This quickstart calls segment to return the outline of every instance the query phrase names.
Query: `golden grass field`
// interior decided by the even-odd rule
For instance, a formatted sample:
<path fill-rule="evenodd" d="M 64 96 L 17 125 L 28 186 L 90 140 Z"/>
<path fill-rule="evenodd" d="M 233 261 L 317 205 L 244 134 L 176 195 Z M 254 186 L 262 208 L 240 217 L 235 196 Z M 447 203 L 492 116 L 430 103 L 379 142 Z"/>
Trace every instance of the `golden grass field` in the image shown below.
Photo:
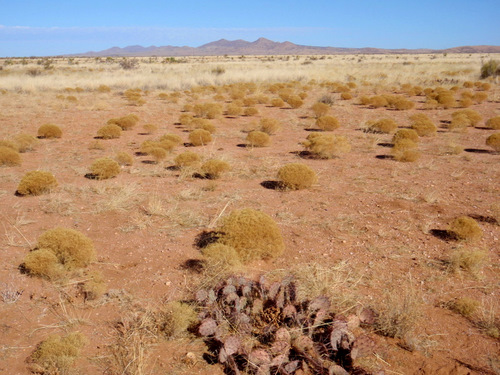
<path fill-rule="evenodd" d="M 41 58 L 0 60 L 0 259 L 0 372 L 15 374 L 218 374 L 239 372 L 252 374 L 318 374 L 341 370 L 353 374 L 500 374 L 500 306 L 499 302 L 500 206 L 500 89 L 498 77 L 480 78 L 481 65 L 500 56 L 484 54 L 431 55 L 239 56 L 125 59 L 138 62 L 134 69 L 123 69 L 120 58 Z M 321 336 L 340 325 L 354 362 L 325 354 L 334 344 L 320 345 Z M 236 313 L 233 294 L 228 276 L 241 275 L 258 284 Z M 306 317 L 288 320 L 278 297 L 270 297 L 279 285 L 283 300 Z M 243 310 L 248 312 L 250 328 L 235 320 Z M 211 290 L 220 294 L 216 304 L 209 302 Z M 288 284 L 280 280 L 293 280 L 296 290 L 287 293 Z M 219 330 L 214 334 L 206 321 L 215 320 Z"/>

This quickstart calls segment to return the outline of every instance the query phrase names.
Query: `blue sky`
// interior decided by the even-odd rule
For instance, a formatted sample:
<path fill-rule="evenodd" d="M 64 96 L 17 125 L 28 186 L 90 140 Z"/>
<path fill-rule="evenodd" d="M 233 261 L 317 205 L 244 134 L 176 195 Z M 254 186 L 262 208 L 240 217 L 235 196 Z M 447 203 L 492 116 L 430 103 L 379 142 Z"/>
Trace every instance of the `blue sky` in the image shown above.
<path fill-rule="evenodd" d="M 48 0 L 0 0 L 0 57 L 11 56 L 40 56 L 103 50 L 115 46 L 124 47 L 130 45 L 188 45 L 194 47 L 223 38 L 231 40 L 242 39 L 253 41 L 260 37 L 282 42 L 289 41 L 298 44 L 340 47 L 415 48 L 431 48 L 438 49 L 466 45 L 500 45 L 500 24 L 498 16 L 500 0 L 416 0 L 412 1 L 374 0 L 264 1 L 260 0 L 246 1 L 217 1 L 85 0 L 62 1 Z"/>

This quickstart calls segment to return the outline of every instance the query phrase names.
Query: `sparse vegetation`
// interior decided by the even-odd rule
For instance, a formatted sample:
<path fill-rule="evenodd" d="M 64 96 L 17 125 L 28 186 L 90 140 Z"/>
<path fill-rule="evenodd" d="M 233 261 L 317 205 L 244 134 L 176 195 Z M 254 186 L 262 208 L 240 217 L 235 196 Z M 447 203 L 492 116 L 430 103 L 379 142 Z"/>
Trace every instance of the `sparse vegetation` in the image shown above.
<path fill-rule="evenodd" d="M 129 130 L 133 128 L 137 123 L 139 120 L 138 116 L 134 114 L 130 114 L 119 118 L 113 118 L 107 121 L 107 125 L 113 124 L 118 126 L 123 130 Z"/>
<path fill-rule="evenodd" d="M 57 125 L 51 124 L 45 124 L 40 126 L 37 132 L 39 138 L 50 139 L 61 138 L 62 136 L 62 131 Z"/>
<path fill-rule="evenodd" d="M 105 139 L 115 139 L 120 137 L 121 136 L 122 128 L 119 126 L 115 124 L 107 124 L 98 130 L 97 135 L 98 138 Z"/>
<path fill-rule="evenodd" d="M 491 118 L 486 121 L 486 127 L 496 130 L 500 130 L 500 116 L 496 116 Z"/>
<path fill-rule="evenodd" d="M 201 160 L 200 156 L 198 154 L 188 151 L 186 151 L 176 156 L 175 160 L 174 161 L 176 166 L 181 168 L 194 166 L 200 162 Z"/>
<path fill-rule="evenodd" d="M 487 137 L 485 144 L 490 147 L 497 152 L 500 152 L 500 132 L 498 133 L 494 133 Z"/>
<path fill-rule="evenodd" d="M 246 140 L 249 146 L 254 147 L 264 147 L 268 146 L 271 142 L 270 136 L 267 133 L 259 131 L 253 131 L 247 134 Z"/>
<path fill-rule="evenodd" d="M 392 119 L 388 118 L 384 118 L 370 123 L 368 123 L 368 131 L 376 133 L 381 133 L 388 134 L 393 132 L 398 128 L 398 124 Z"/>
<path fill-rule="evenodd" d="M 307 140 L 302 143 L 306 149 L 310 151 L 313 155 L 320 158 L 329 159 L 339 156 L 350 151 L 351 149 L 351 145 L 346 137 L 329 134 L 313 133 L 307 137 Z"/>
<path fill-rule="evenodd" d="M 306 189 L 312 186 L 317 180 L 317 175 L 311 168 L 304 164 L 298 163 L 292 163 L 284 166 L 279 169 L 278 174 L 278 178 L 285 188 L 289 189 L 294 190 Z"/>
<path fill-rule="evenodd" d="M 272 118 L 262 118 L 260 121 L 260 131 L 266 133 L 270 135 L 272 135 L 279 131 L 281 129 L 281 125 L 279 121 L 279 120 Z"/>
<path fill-rule="evenodd" d="M 18 185 L 16 193 L 20 195 L 39 195 L 50 192 L 50 190 L 54 188 L 58 185 L 56 180 L 52 173 L 43 171 L 32 171 L 25 174 Z"/>
<path fill-rule="evenodd" d="M 460 240 L 469 241 L 474 241 L 478 240 L 482 238 L 483 232 L 480 226 L 475 220 L 470 217 L 466 216 L 460 216 L 455 219 L 450 223 L 449 230 L 452 233 Z"/>
<path fill-rule="evenodd" d="M 21 157 L 19 153 L 15 150 L 9 147 L 4 146 L 0 146 L 0 166 L 15 166 L 21 164 Z"/>
<path fill-rule="evenodd" d="M 213 179 L 220 178 L 221 175 L 231 169 L 230 165 L 226 162 L 221 160 L 211 159 L 202 164 L 201 169 L 204 174 L 206 178 Z"/>
<path fill-rule="evenodd" d="M 119 164 L 115 160 L 105 157 L 107 158 L 100 158 L 96 160 L 91 164 L 90 168 L 90 172 L 93 178 L 100 180 L 107 179 L 115 177 L 120 173 L 121 169 Z"/>
<path fill-rule="evenodd" d="M 212 141 L 212 137 L 209 131 L 202 129 L 196 129 L 189 133 L 189 140 L 193 146 L 202 146 L 206 145 Z"/>
<path fill-rule="evenodd" d="M 326 131 L 332 131 L 339 128 L 340 126 L 338 119 L 332 116 L 322 116 L 317 118 L 316 122 L 316 126 L 321 130 Z"/>

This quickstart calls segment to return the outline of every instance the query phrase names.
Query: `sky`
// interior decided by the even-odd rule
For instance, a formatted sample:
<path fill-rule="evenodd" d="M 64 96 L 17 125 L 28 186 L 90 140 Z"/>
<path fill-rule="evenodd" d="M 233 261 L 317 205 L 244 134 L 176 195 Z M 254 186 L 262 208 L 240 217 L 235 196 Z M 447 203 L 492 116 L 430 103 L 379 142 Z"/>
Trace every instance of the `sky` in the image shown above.
<path fill-rule="evenodd" d="M 500 45 L 500 23 L 499 18 L 500 0 L 360 0 L 356 1 L 338 0 L 299 1 L 227 0 L 218 1 L 178 0 L 163 1 L 141 0 L 0 0 L 0 57 L 15 56 L 46 56 L 104 50 L 115 46 L 124 47 L 131 45 L 156 46 L 174 45 L 195 47 L 220 39 L 253 41 L 261 37 L 280 42 L 289 41 L 297 44 L 334 47 L 417 48 L 441 49 L 467 45 Z"/>

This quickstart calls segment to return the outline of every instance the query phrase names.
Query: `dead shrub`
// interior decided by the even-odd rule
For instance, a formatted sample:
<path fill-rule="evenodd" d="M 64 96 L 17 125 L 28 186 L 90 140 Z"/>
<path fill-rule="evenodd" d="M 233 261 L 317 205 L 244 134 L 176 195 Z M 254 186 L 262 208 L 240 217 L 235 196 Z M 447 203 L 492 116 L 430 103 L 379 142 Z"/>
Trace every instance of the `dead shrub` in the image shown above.
<path fill-rule="evenodd" d="M 38 129 L 37 134 L 39 138 L 48 139 L 52 139 L 61 138 L 62 136 L 62 131 L 57 125 L 51 124 L 43 124 L 45 125 L 41 125 Z"/>
<path fill-rule="evenodd" d="M 152 158 L 153 156 L 154 161 L 156 164 L 160 162 L 161 160 L 165 159 L 167 155 L 167 151 L 162 147 L 152 147 L 148 149 L 148 153 Z"/>
<path fill-rule="evenodd" d="M 29 151 L 34 149 L 34 148 L 38 142 L 38 140 L 33 136 L 29 134 L 19 134 L 14 137 L 14 141 L 18 146 L 18 151 L 22 153 Z"/>
<path fill-rule="evenodd" d="M 485 144 L 490 147 L 494 149 L 495 151 L 500 152 L 500 132 L 498 133 L 494 133 L 487 137 Z"/>
<path fill-rule="evenodd" d="M 407 138 L 403 138 L 405 139 L 400 139 L 395 142 L 391 152 L 395 160 L 403 162 L 413 162 L 417 160 L 421 156 L 417 149 L 417 143 Z"/>
<path fill-rule="evenodd" d="M 291 95 L 285 100 L 288 105 L 290 105 L 291 108 L 295 109 L 300 108 L 303 104 L 303 100 L 297 95 Z"/>
<path fill-rule="evenodd" d="M 228 104 L 226 108 L 226 115 L 229 116 L 241 116 L 243 113 L 243 108 L 240 106 L 234 103 L 230 103 L 232 104 Z"/>
<path fill-rule="evenodd" d="M 168 338 L 178 338 L 186 335 L 188 329 L 198 321 L 197 313 L 192 306 L 183 302 L 173 301 L 168 303 L 164 306 L 159 314 L 157 323 L 160 324 L 160 328 Z"/>
<path fill-rule="evenodd" d="M 376 108 L 387 107 L 389 103 L 388 103 L 387 99 L 383 96 L 374 96 L 369 99 L 369 106 L 373 108 Z"/>
<path fill-rule="evenodd" d="M 36 349 L 27 359 L 30 371 L 37 374 L 49 375 L 54 374 L 68 374 L 71 367 L 80 354 L 81 349 L 85 346 L 87 340 L 84 335 L 78 332 L 73 332 L 64 336 L 56 335 L 52 335 L 37 345 Z"/>
<path fill-rule="evenodd" d="M 151 134 L 155 133 L 158 129 L 158 127 L 157 125 L 148 123 L 143 125 L 143 129 L 145 134 Z"/>
<path fill-rule="evenodd" d="M 179 116 L 178 123 L 185 126 L 190 126 L 193 120 L 194 119 L 192 115 L 185 113 L 184 113 Z"/>
<path fill-rule="evenodd" d="M 476 111 L 471 109 L 462 109 L 464 110 L 459 110 L 452 113 L 452 119 L 458 116 L 464 115 L 468 118 L 470 122 L 470 126 L 475 126 L 482 120 L 482 116 Z"/>
<path fill-rule="evenodd" d="M 203 173 L 204 173 L 206 178 L 213 179 L 221 178 L 220 177 L 221 175 L 231 169 L 230 165 L 226 162 L 221 160 L 211 159 L 213 160 L 209 160 L 202 164 L 201 169 Z"/>
<path fill-rule="evenodd" d="M 244 116 L 254 116 L 258 114 L 259 114 L 259 112 L 257 108 L 253 107 L 246 107 L 244 111 Z"/>
<path fill-rule="evenodd" d="M 436 99 L 438 103 L 442 108 L 446 109 L 454 107 L 457 105 L 456 100 L 452 91 L 441 91 L 436 97 Z"/>
<path fill-rule="evenodd" d="M 436 134 L 437 128 L 432 121 L 427 115 L 423 114 L 416 114 L 411 116 L 410 115 L 411 128 L 417 132 L 418 136 L 432 136 Z"/>
<path fill-rule="evenodd" d="M 115 156 L 115 160 L 119 165 L 124 166 L 129 166 L 133 165 L 134 161 L 133 157 L 128 153 L 123 151 L 119 152 L 117 152 Z"/>
<path fill-rule="evenodd" d="M 175 156 L 177 157 L 173 160 L 176 166 L 181 168 L 194 166 L 199 163 L 201 159 L 199 155 L 195 153 L 188 151 L 187 151 Z"/>
<path fill-rule="evenodd" d="M 285 102 L 280 98 L 273 98 L 271 101 L 271 106 L 280 108 L 284 106 L 285 104 Z"/>
<path fill-rule="evenodd" d="M 18 152 L 19 152 L 19 147 L 17 143 L 16 142 L 4 139 L 2 140 L 0 140 L 0 147 L 6 147 L 10 148 L 15 151 Z"/>
<path fill-rule="evenodd" d="M 467 318 L 471 318 L 476 312 L 480 304 L 479 301 L 466 297 L 462 297 L 464 298 L 459 298 L 448 302 L 446 305 L 449 309 Z"/>
<path fill-rule="evenodd" d="M 85 300 L 94 300 L 98 299 L 106 292 L 107 286 L 106 282 L 102 274 L 98 271 L 91 271 L 86 276 L 86 280 L 79 285 L 81 291 L 84 295 Z"/>
<path fill-rule="evenodd" d="M 396 97 L 392 103 L 391 102 L 390 108 L 393 108 L 397 110 L 408 110 L 414 108 L 415 104 L 413 101 L 406 99 L 402 97 Z"/>
<path fill-rule="evenodd" d="M 221 116 L 223 112 L 223 110 L 222 106 L 218 103 L 203 103 L 199 104 L 196 104 L 193 108 L 193 112 L 194 112 L 196 116 L 209 119 L 213 119 L 217 118 Z"/>
<path fill-rule="evenodd" d="M 239 269 L 242 265 L 241 261 L 237 252 L 233 247 L 228 246 L 221 243 L 213 243 L 202 249 L 202 253 L 205 258 L 206 264 L 206 272 L 217 274 L 223 274 L 229 272 L 233 272 Z"/>
<path fill-rule="evenodd" d="M 471 121 L 467 115 L 463 113 L 459 113 L 453 117 L 451 121 L 448 125 L 448 129 L 454 131 L 460 131 L 465 132 L 467 131 L 467 127 L 472 126 L 472 122 Z"/>
<path fill-rule="evenodd" d="M 32 276 L 44 278 L 50 280 L 57 280 L 63 277 L 65 273 L 65 269 L 54 252 L 50 249 L 41 248 L 30 252 L 24 258 L 22 267 L 29 274 Z"/>
<path fill-rule="evenodd" d="M 399 129 L 394 135 L 391 142 L 395 143 L 400 140 L 403 139 L 408 139 L 416 143 L 419 142 L 419 136 L 417 132 L 413 129 Z"/>
<path fill-rule="evenodd" d="M 471 249 L 465 248 L 461 248 L 452 252 L 450 256 L 448 261 L 449 267 L 452 272 L 457 272 L 462 270 L 476 276 L 482 266 L 487 256 L 486 252 L 482 250 Z"/>
<path fill-rule="evenodd" d="M 13 149 L 9 147 L 4 146 L 0 146 L 0 166 L 13 166 L 20 165 L 21 163 L 21 157 L 19 153 Z"/>
<path fill-rule="evenodd" d="M 477 92 L 476 94 L 475 92 L 473 99 L 475 103 L 480 104 L 484 101 L 488 99 L 488 94 L 485 92 Z"/>
<path fill-rule="evenodd" d="M 119 118 L 114 118 L 107 121 L 107 124 L 114 124 L 118 126 L 123 130 L 129 130 L 133 128 L 137 123 L 139 120 L 138 116 L 134 114 L 130 114 Z"/>
<path fill-rule="evenodd" d="M 302 143 L 304 147 L 308 150 L 314 155 L 319 158 L 329 159 L 340 156 L 341 154 L 349 152 L 351 149 L 351 145 L 346 137 L 331 134 L 311 133 L 307 138 L 307 140 Z"/>
<path fill-rule="evenodd" d="M 257 103 L 258 105 L 258 99 L 256 97 L 250 96 L 251 97 L 247 97 L 243 98 L 243 105 L 246 107 L 251 107 L 256 105 Z"/>
<path fill-rule="evenodd" d="M 491 118 L 486 121 L 486 127 L 496 130 L 500 130 L 500 116 L 496 116 Z"/>
<path fill-rule="evenodd" d="M 218 243 L 234 248 L 238 254 L 241 261 L 245 263 L 257 259 L 266 259 L 275 258 L 283 253 L 285 245 L 280 231 L 277 225 L 271 217 L 264 213 L 250 208 L 232 211 L 230 215 L 222 219 L 221 223 L 216 230 L 219 236 Z"/>
<path fill-rule="evenodd" d="M 351 93 L 349 92 L 342 92 L 341 95 L 341 99 L 344 100 L 351 100 L 353 97 Z"/>
<path fill-rule="evenodd" d="M 207 131 L 213 134 L 216 132 L 216 128 L 210 120 L 201 118 L 196 118 L 194 119 L 193 119 L 189 126 L 190 129 L 202 129 Z"/>
<path fill-rule="evenodd" d="M 279 169 L 277 176 L 282 185 L 286 188 L 291 190 L 295 190 L 306 189 L 310 187 L 317 182 L 317 176 L 315 172 L 308 166 L 304 164 L 298 163 L 292 163 L 284 166 Z"/>
<path fill-rule="evenodd" d="M 116 176 L 120 173 L 121 169 L 119 164 L 114 160 L 106 157 L 97 159 L 91 164 L 90 168 L 90 172 L 94 178 L 100 180 L 112 178 Z"/>
<path fill-rule="evenodd" d="M 474 241 L 478 240 L 482 238 L 483 232 L 481 228 L 477 222 L 473 219 L 467 216 L 462 216 L 453 220 L 450 224 L 448 230 L 455 235 L 457 239 L 467 241 Z"/>
<path fill-rule="evenodd" d="M 20 195 L 39 195 L 50 192 L 50 190 L 54 188 L 58 185 L 56 180 L 52 173 L 43 171 L 32 171 L 25 174 L 18 185 L 16 193 Z"/>
<path fill-rule="evenodd" d="M 212 137 L 209 131 L 202 129 L 195 129 L 189 133 L 189 142 L 195 146 L 203 146 L 211 142 L 212 141 Z"/>
<path fill-rule="evenodd" d="M 316 126 L 320 129 L 324 131 L 332 131 L 339 128 L 340 126 L 338 119 L 336 117 L 325 115 L 327 116 L 322 116 L 317 118 L 316 122 Z"/>
<path fill-rule="evenodd" d="M 120 137 L 121 136 L 122 128 L 119 126 L 115 124 L 107 124 L 99 129 L 97 132 L 97 137 L 104 139 L 115 139 Z"/>
<path fill-rule="evenodd" d="M 318 118 L 327 115 L 330 109 L 330 106 L 327 104 L 321 102 L 317 102 L 311 106 L 311 110 L 313 111 L 315 117 Z"/>
<path fill-rule="evenodd" d="M 175 144 L 176 146 L 182 144 L 182 138 L 179 136 L 175 134 L 165 134 L 159 138 L 159 141 L 160 143 L 164 141 L 169 141 Z"/>
<path fill-rule="evenodd" d="M 253 131 L 247 134 L 246 140 L 249 146 L 254 147 L 262 147 L 269 146 L 271 139 L 270 137 L 267 133 L 259 131 Z"/>
<path fill-rule="evenodd" d="M 398 128 L 398 124 L 393 120 L 389 118 L 384 118 L 374 122 L 368 123 L 368 129 L 370 132 L 388 134 L 393 132 Z"/>
<path fill-rule="evenodd" d="M 272 118 L 262 118 L 259 123 L 260 125 L 260 131 L 261 131 L 270 135 L 272 135 L 279 131 L 281 129 L 281 125 L 279 120 Z"/>

